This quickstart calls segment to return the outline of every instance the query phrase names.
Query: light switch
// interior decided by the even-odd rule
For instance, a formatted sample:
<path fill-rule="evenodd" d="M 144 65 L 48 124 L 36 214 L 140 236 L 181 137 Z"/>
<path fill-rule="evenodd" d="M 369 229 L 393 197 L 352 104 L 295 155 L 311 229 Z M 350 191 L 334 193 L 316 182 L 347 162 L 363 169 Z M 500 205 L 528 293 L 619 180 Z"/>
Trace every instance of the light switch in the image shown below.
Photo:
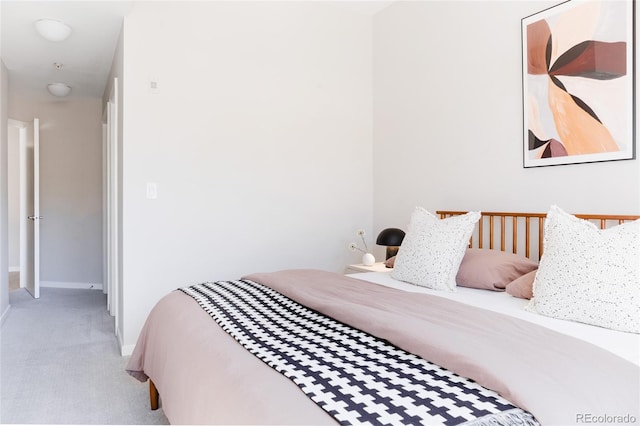
<path fill-rule="evenodd" d="M 146 198 L 149 199 L 157 199 L 157 184 L 154 182 L 149 182 L 147 183 L 146 192 Z"/>

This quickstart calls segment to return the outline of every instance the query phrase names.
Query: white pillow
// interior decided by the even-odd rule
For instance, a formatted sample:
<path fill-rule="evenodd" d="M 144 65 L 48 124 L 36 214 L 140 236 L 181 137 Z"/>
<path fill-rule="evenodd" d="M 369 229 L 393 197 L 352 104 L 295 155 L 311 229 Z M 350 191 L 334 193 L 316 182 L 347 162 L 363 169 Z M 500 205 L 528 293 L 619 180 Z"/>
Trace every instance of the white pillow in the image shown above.
<path fill-rule="evenodd" d="M 420 286 L 438 290 L 454 291 L 456 287 L 456 275 L 468 244 L 475 225 L 481 216 L 480 212 L 471 212 L 441 220 L 423 208 L 418 206 L 413 213 L 405 237 L 397 254 L 391 276 L 396 279 Z"/>
<path fill-rule="evenodd" d="M 533 286 L 533 297 L 527 306 L 527 310 L 551 317 L 585 323 L 627 332 L 640 333 L 640 219 L 600 231 L 593 223 L 578 218 L 565 212 L 556 206 L 551 206 L 545 225 L 544 250 Z"/>

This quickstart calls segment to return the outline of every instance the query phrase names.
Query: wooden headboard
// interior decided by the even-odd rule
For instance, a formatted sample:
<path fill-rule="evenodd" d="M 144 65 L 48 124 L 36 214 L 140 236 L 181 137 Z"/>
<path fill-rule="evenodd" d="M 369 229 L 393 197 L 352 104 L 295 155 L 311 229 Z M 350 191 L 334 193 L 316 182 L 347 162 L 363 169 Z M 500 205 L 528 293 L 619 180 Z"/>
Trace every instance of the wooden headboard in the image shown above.
<path fill-rule="evenodd" d="M 496 249 L 503 251 L 510 251 L 517 254 L 524 252 L 525 256 L 538 261 L 543 254 L 543 241 L 544 221 L 547 213 L 482 212 L 476 229 L 470 241 L 469 247 Z M 575 214 L 576 217 L 594 222 L 601 229 L 638 219 L 640 215 L 608 215 L 586 214 Z M 467 213 L 466 211 L 435 211 L 442 219 Z M 537 240 L 537 244 L 531 243 Z M 521 235 L 522 230 L 525 236 Z"/>

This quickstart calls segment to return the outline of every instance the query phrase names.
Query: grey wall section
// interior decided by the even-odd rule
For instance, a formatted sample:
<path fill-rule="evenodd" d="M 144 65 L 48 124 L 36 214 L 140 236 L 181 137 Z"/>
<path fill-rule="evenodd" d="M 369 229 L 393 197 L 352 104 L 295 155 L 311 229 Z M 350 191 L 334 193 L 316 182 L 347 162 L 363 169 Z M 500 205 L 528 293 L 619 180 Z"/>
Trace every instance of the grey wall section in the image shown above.
<path fill-rule="evenodd" d="M 42 97 L 16 98 L 10 96 L 9 111 L 11 118 L 23 121 L 31 121 L 35 117 L 40 119 L 40 211 L 44 218 L 41 222 L 41 283 L 48 284 L 79 286 L 90 284 L 102 285 L 102 124 L 101 120 L 102 108 L 100 99 L 71 99 L 57 100 L 44 93 Z"/>
<path fill-rule="evenodd" d="M 4 320 L 8 311 L 9 307 L 8 272 L 8 223 L 8 175 L 7 171 L 8 157 L 8 84 L 8 72 L 4 64 L 0 58 L 0 322 Z"/>

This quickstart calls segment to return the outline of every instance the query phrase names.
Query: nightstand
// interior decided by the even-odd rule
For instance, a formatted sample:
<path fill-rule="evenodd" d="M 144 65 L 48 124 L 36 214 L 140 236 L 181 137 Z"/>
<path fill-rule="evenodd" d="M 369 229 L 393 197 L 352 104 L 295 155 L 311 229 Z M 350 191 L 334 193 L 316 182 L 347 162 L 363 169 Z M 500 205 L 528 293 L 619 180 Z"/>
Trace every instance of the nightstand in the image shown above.
<path fill-rule="evenodd" d="M 367 266 L 363 264 L 354 264 L 348 265 L 345 270 L 345 274 L 349 274 L 367 272 L 385 272 L 393 270 L 393 268 L 386 268 L 383 262 L 377 262 L 370 266 Z"/>

